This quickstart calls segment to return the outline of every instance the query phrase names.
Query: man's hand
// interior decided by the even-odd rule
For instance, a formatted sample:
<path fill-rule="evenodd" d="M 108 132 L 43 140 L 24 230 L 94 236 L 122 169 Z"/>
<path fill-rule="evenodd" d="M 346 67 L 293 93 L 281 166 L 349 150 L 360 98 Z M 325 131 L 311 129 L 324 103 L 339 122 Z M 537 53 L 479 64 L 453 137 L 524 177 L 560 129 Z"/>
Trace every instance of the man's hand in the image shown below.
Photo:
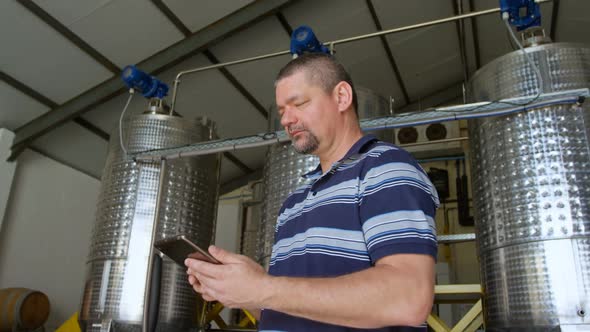
<path fill-rule="evenodd" d="M 189 275 L 188 280 L 195 291 L 201 294 L 204 300 L 209 301 L 217 300 L 227 307 L 232 308 L 259 309 L 264 299 L 265 294 L 264 289 L 268 288 L 271 277 L 267 274 L 261 266 L 246 256 L 234 254 L 214 246 L 209 246 L 209 253 L 223 264 L 213 264 L 198 260 L 189 258 L 185 260 L 185 264 L 188 268 L 187 273 Z"/>

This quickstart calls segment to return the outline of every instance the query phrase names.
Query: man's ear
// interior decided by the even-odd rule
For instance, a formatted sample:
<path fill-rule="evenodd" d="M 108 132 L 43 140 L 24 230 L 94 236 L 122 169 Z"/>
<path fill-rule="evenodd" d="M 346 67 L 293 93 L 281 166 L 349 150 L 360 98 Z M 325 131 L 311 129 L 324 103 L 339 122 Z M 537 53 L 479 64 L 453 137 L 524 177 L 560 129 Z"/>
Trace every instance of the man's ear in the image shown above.
<path fill-rule="evenodd" d="M 344 81 L 340 81 L 334 88 L 334 97 L 337 103 L 339 112 L 343 112 L 347 110 L 352 107 L 353 101 L 353 94 L 351 85 Z"/>

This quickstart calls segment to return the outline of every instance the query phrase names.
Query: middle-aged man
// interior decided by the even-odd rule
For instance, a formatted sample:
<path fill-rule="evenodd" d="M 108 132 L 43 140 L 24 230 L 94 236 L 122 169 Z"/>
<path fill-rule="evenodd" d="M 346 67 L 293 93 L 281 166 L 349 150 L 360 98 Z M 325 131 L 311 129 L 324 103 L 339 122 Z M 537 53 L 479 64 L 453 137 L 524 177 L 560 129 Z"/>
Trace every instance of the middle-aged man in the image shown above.
<path fill-rule="evenodd" d="M 393 145 L 362 134 L 358 121 L 356 101 L 352 81 L 344 69 L 330 56 L 323 54 L 308 54 L 291 61 L 280 72 L 276 81 L 276 101 L 281 121 L 297 152 L 317 155 L 321 161 L 317 169 L 305 175 L 309 182 L 291 194 L 282 206 L 278 219 L 269 273 L 249 258 L 211 246 L 208 251 L 224 264 L 216 265 L 187 258 L 189 284 L 208 301 L 216 300 L 229 307 L 248 309 L 260 316 L 260 331 L 426 331 L 424 323 L 432 307 L 434 284 L 434 269 L 437 250 L 434 220 L 438 199 L 435 189 L 422 169 L 409 154 Z"/>

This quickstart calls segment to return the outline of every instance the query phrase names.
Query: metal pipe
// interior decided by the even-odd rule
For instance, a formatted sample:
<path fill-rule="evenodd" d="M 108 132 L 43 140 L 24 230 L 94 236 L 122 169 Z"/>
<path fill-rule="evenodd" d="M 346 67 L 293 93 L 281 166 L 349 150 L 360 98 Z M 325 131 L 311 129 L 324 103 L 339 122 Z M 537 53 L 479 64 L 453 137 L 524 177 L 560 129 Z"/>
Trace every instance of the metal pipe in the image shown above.
<path fill-rule="evenodd" d="M 430 21 L 398 28 L 391 29 L 363 35 L 327 42 L 323 44 L 329 46 L 332 52 L 335 45 L 342 44 L 365 39 L 416 29 L 465 19 L 500 12 L 500 8 L 494 8 L 481 11 L 460 15 L 454 16 L 447 18 Z M 209 66 L 197 68 L 179 72 L 175 78 L 174 83 L 170 114 L 174 111 L 177 97 L 177 91 L 180 81 L 180 77 L 187 74 L 195 73 L 207 70 L 239 64 L 283 55 L 290 54 L 290 50 L 287 50 L 248 58 L 245 59 L 221 63 Z M 552 1 L 554 0 L 537 0 L 538 4 Z"/>
<path fill-rule="evenodd" d="M 279 56 L 283 55 L 290 54 L 290 50 L 283 51 L 259 56 L 247 58 L 245 59 L 221 63 L 209 66 L 197 68 L 179 72 L 176 77 L 174 81 L 172 100 L 170 114 L 174 111 L 176 102 L 177 95 L 177 91 L 180 81 L 180 77 L 184 75 L 224 67 L 238 64 L 260 60 Z"/>
<path fill-rule="evenodd" d="M 428 111 L 400 114 L 394 116 L 372 119 L 360 120 L 361 128 L 365 131 L 398 128 L 444 122 L 513 114 L 551 105 L 564 104 L 580 104 L 584 102 L 585 97 L 590 95 L 590 91 L 585 89 L 569 90 L 565 92 L 557 92 L 533 96 L 518 97 L 492 102 L 484 102 L 438 108 Z M 261 147 L 289 141 L 289 137 L 282 131 L 254 135 L 240 138 L 220 140 L 212 142 L 200 143 L 188 146 L 138 152 L 133 154 L 134 160 L 154 161 L 162 158 L 171 159 L 203 155 L 248 148 Z M 509 108 L 495 108 L 499 105 L 512 106 Z M 452 140 L 463 140 L 466 138 L 460 138 Z M 433 143 L 445 142 L 440 140 Z M 417 143 L 421 145 L 425 143 Z"/>
<path fill-rule="evenodd" d="M 164 156 L 168 159 L 174 159 L 188 157 L 192 157 L 201 155 L 212 154 L 229 151 L 235 151 L 241 149 L 261 147 L 267 146 L 288 141 L 291 140 L 287 137 L 285 138 L 279 138 L 266 140 L 258 142 L 241 144 L 239 145 L 236 144 L 229 146 L 217 148 L 205 150 L 200 150 L 185 152 L 180 152 L 176 154 Z"/>
<path fill-rule="evenodd" d="M 420 146 L 427 145 L 452 142 L 469 140 L 469 138 L 467 137 L 461 137 L 457 138 L 454 138 L 437 140 L 422 142 L 399 145 L 398 146 L 403 148 L 408 147 Z"/>
<path fill-rule="evenodd" d="M 439 157 L 430 158 L 426 159 L 417 159 L 417 162 L 420 163 L 441 162 L 439 161 L 448 161 L 465 160 L 465 156 L 463 155 L 459 156 Z"/>
<path fill-rule="evenodd" d="M 167 166 L 165 158 L 161 158 L 160 165 L 160 172 L 158 180 L 158 186 L 155 204 L 154 213 L 153 225 L 151 237 L 148 254 L 148 262 L 146 276 L 146 281 L 144 291 L 144 304 L 143 311 L 142 332 L 152 332 L 147 330 L 148 326 L 149 306 L 149 302 L 151 287 L 150 288 L 151 283 L 153 264 L 153 255 L 154 253 L 153 246 L 157 233 L 159 221 L 160 202 L 162 195 L 165 175 Z"/>

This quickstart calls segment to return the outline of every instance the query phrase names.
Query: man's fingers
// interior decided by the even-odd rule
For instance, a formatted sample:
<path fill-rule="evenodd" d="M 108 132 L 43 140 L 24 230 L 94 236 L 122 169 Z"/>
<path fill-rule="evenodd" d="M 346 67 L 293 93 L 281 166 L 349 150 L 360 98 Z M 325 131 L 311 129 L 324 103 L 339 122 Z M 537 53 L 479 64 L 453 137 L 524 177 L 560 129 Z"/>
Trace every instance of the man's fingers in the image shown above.
<path fill-rule="evenodd" d="M 193 275 L 189 275 L 188 280 L 190 285 L 200 284 L 199 280 L 194 276 Z"/>
<path fill-rule="evenodd" d="M 215 258 L 223 264 L 225 264 L 239 262 L 239 259 L 240 255 L 227 251 L 219 247 L 212 245 L 208 248 L 209 253 Z"/>
<path fill-rule="evenodd" d="M 189 270 L 195 273 L 208 276 L 213 277 L 220 274 L 223 267 L 216 264 L 213 264 L 194 259 L 188 258 L 184 261 Z"/>

